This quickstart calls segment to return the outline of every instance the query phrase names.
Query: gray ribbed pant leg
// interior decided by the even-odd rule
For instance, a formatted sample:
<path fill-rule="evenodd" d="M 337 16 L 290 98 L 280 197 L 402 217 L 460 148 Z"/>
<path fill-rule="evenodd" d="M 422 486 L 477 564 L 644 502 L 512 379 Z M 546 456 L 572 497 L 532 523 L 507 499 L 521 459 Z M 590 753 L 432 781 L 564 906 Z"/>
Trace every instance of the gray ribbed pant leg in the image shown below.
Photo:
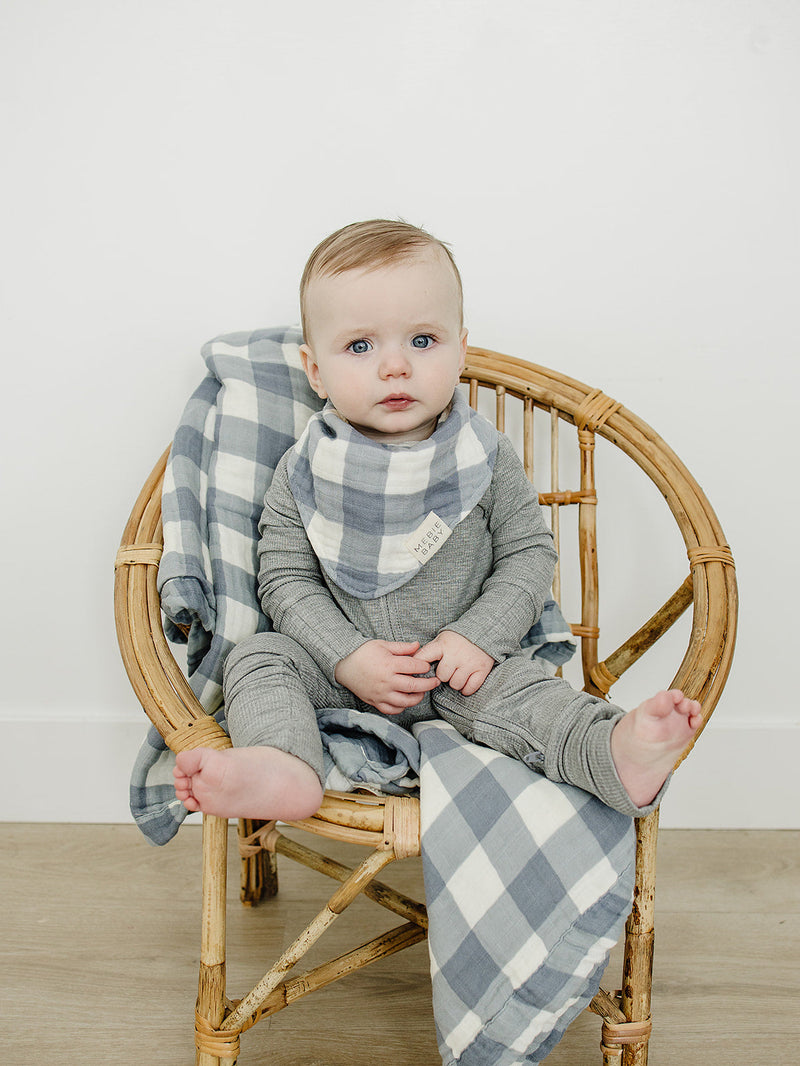
<path fill-rule="evenodd" d="M 231 738 L 235 747 L 266 746 L 274 747 L 300 758 L 314 769 L 323 784 L 323 752 L 315 711 L 319 707 L 356 707 L 355 697 L 342 687 L 331 684 L 309 654 L 294 640 L 277 633 L 262 633 L 246 639 L 234 648 L 226 660 L 223 683 L 227 720 Z"/>
<path fill-rule="evenodd" d="M 632 816 L 645 815 L 659 803 L 663 789 L 652 804 L 640 809 L 632 803 L 618 777 L 611 754 L 610 739 L 612 729 L 624 712 L 613 704 L 574 689 L 568 682 L 552 676 L 534 660 L 512 656 L 495 666 L 478 692 L 466 697 L 443 684 L 432 692 L 433 704 L 438 714 L 467 738 L 519 759 L 554 781 L 569 783 L 595 795 L 611 808 Z"/>

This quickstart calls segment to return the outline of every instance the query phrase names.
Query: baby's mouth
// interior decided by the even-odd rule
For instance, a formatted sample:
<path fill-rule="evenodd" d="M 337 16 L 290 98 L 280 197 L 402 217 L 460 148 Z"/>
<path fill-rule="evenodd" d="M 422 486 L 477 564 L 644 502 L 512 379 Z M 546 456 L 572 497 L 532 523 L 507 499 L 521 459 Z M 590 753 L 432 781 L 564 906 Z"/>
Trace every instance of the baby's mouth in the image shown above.
<path fill-rule="evenodd" d="M 380 405 L 389 410 L 405 410 L 416 402 L 413 398 L 405 394 L 397 394 L 386 397 Z"/>

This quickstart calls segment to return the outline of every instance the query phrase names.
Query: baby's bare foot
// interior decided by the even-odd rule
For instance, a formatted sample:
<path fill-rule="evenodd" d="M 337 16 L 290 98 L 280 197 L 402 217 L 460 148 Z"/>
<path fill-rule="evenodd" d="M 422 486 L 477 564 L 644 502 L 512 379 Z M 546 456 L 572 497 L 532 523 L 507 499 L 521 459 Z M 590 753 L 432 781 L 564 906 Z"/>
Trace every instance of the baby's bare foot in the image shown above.
<path fill-rule="evenodd" d="M 661 692 L 644 702 L 618 721 L 611 734 L 611 752 L 618 775 L 630 798 L 638 806 L 645 806 L 653 801 L 681 753 L 702 722 L 701 706 L 698 702 L 685 697 L 678 689 L 667 692 Z"/>
<path fill-rule="evenodd" d="M 251 747 L 247 748 L 230 748 L 222 751 L 206 748 L 191 749 L 178 754 L 174 771 L 176 796 L 189 811 L 230 818 L 248 818 L 293 820 L 308 817 L 319 808 L 322 798 L 322 789 L 316 773 L 301 759 L 273 747 Z"/>

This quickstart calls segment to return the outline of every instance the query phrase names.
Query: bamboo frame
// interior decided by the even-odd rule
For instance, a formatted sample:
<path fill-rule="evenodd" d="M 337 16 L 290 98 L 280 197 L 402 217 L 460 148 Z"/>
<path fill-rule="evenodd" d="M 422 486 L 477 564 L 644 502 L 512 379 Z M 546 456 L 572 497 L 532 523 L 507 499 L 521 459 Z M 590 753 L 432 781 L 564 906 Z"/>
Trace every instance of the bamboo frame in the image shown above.
<path fill-rule="evenodd" d="M 476 407 L 481 388 L 495 391 L 495 416 L 501 430 L 508 421 L 508 396 L 522 400 L 521 452 L 527 474 L 532 476 L 534 460 L 534 412 L 540 409 L 550 420 L 550 491 L 541 493 L 542 504 L 550 507 L 554 533 L 560 541 L 561 508 L 577 506 L 582 619 L 572 626 L 580 640 L 585 689 L 604 696 L 623 673 L 639 659 L 691 604 L 692 624 L 688 647 L 671 683 L 702 703 L 704 727 L 718 701 L 730 669 L 735 640 L 737 598 L 733 559 L 710 503 L 682 463 L 650 427 L 605 394 L 547 368 L 481 349 L 470 348 L 462 380 L 468 382 L 470 403 Z M 284 836 L 272 826 L 250 820 L 239 822 L 243 903 L 252 904 L 277 892 L 276 853 L 303 864 L 340 883 L 329 902 L 243 1000 L 232 1003 L 226 996 L 225 900 L 227 822 L 206 816 L 203 831 L 203 905 L 196 1027 L 198 1066 L 233 1066 L 238 1056 L 240 1032 L 299 998 L 426 937 L 425 905 L 403 896 L 374 878 L 388 862 L 419 853 L 418 801 L 328 793 L 316 816 L 292 824 L 326 838 L 360 842 L 371 850 L 354 870 Z M 600 606 L 596 524 L 595 443 L 598 434 L 619 448 L 658 486 L 681 533 L 689 557 L 690 574 L 665 604 L 605 660 L 598 659 Z M 231 743 L 219 726 L 205 714 L 173 657 L 163 633 L 156 579 L 162 544 L 160 513 L 161 488 L 168 455 L 165 451 L 143 487 L 124 532 L 116 564 L 115 613 L 120 651 L 133 688 L 146 713 L 173 751 L 201 745 L 227 747 Z M 655 867 L 658 814 L 637 821 L 636 883 L 633 908 L 627 922 L 621 993 L 612 995 L 601 989 L 589 1008 L 603 1018 L 602 1052 L 604 1065 L 647 1066 L 654 929 Z M 289 975 L 308 947 L 361 894 L 406 920 L 403 924 L 297 977 Z M 560 426 L 575 426 L 580 457 L 579 488 L 563 491 L 560 482 Z"/>

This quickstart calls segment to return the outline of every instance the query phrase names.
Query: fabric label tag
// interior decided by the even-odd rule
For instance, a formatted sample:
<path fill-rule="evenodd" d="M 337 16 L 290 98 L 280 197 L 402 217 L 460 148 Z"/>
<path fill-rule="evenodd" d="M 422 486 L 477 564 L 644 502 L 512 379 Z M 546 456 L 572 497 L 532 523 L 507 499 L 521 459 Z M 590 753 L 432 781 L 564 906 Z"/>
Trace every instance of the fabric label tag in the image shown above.
<path fill-rule="evenodd" d="M 452 531 L 449 526 L 432 511 L 431 511 L 418 528 L 404 541 L 404 545 L 411 555 L 416 558 L 420 565 L 424 565 L 439 549 L 449 537 Z"/>

